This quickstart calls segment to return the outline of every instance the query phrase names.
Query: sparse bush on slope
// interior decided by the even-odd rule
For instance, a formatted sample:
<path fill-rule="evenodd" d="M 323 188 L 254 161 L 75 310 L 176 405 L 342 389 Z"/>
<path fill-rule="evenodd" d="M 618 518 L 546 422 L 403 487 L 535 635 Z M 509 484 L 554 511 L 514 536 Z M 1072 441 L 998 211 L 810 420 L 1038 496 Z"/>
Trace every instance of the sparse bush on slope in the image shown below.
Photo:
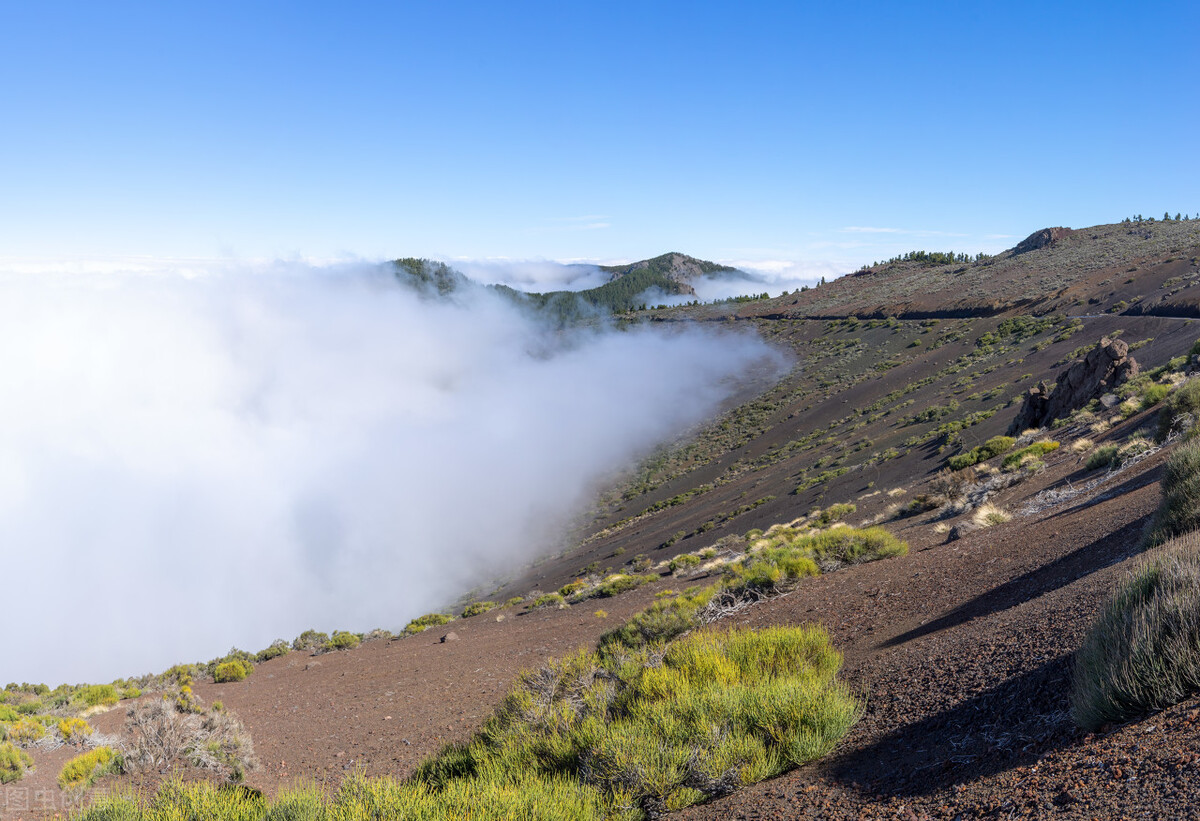
<path fill-rule="evenodd" d="M 218 664 L 215 669 L 213 674 L 215 683 L 226 683 L 242 681 L 249 675 L 251 671 L 247 664 L 239 660 L 233 660 Z"/>
<path fill-rule="evenodd" d="M 1015 438 L 1006 436 L 996 436 L 988 440 L 982 445 L 976 447 L 967 453 L 951 457 L 948 461 L 949 467 L 954 470 L 961 470 L 987 460 L 1010 450 L 1015 445 Z"/>
<path fill-rule="evenodd" d="M 0 742 L 0 783 L 9 783 L 21 779 L 26 771 L 33 768 L 33 762 L 30 756 L 22 750 L 15 747 L 11 742 Z"/>
<path fill-rule="evenodd" d="M 1155 517 L 1147 543 L 1151 545 L 1161 544 L 1174 537 L 1188 533 L 1200 527 L 1200 440 L 1191 440 L 1180 446 L 1167 462 L 1162 479 L 1163 498 Z"/>
<path fill-rule="evenodd" d="M 1187 430 L 1195 430 L 1196 423 L 1200 418 L 1200 379 L 1190 379 L 1182 384 L 1168 396 L 1159 412 L 1157 423 L 1156 440 L 1161 443 L 1174 431 Z"/>
<path fill-rule="evenodd" d="M 409 782 L 352 776 L 330 800 L 312 788 L 282 793 L 272 805 L 254 793 L 172 781 L 146 800 L 120 797 L 100 801 L 82 814 L 81 821 L 157 818 L 252 819 L 267 817 L 352 821 L 383 818 L 424 819 L 472 818 L 478 821 L 644 819 L 765 779 L 826 754 L 860 716 L 860 706 L 836 677 L 842 661 L 822 629 L 786 627 L 755 631 L 705 632 L 636 653 L 622 652 L 607 657 L 583 652 L 522 676 L 498 710 L 469 744 L 450 747 L 424 764 Z"/>
<path fill-rule="evenodd" d="M 123 768 L 123 760 L 119 752 L 106 746 L 94 749 L 74 757 L 63 766 L 58 777 L 58 784 L 61 789 L 68 790 L 85 789 L 91 786 L 96 779 L 105 774 L 119 774 Z"/>
<path fill-rule="evenodd" d="M 677 809 L 771 776 L 826 754 L 858 717 L 859 706 L 835 677 L 841 662 L 822 629 L 778 628 L 759 631 L 697 633 L 660 650 L 602 656 L 583 652 L 523 677 L 471 744 L 449 748 L 420 768 L 416 778 L 436 790 L 461 779 L 493 779 L 525 772 L 548 778 L 573 775 L 598 792 L 608 812 L 634 807 L 648 814 Z M 637 811 L 624 817 L 645 817 Z"/>
<path fill-rule="evenodd" d="M 1168 543 L 1126 576 L 1101 612 L 1076 654 L 1071 701 L 1072 718 L 1085 729 L 1094 730 L 1106 722 L 1119 722 L 1171 706 L 1200 691 L 1200 534 L 1191 533 Z"/>

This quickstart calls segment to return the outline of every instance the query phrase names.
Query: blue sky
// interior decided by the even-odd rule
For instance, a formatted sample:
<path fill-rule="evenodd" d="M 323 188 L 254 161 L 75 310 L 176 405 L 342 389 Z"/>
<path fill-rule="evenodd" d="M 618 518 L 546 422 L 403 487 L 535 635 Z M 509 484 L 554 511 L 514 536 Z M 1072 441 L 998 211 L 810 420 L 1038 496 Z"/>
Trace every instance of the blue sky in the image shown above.
<path fill-rule="evenodd" d="M 1195 3 L 579 3 L 18 3 L 0 2 L 0 257 L 391 257 L 622 260 L 679 250 L 707 258 L 764 265 L 851 266 L 912 248 L 998 251 L 1044 225 L 1088 225 L 1142 213 L 1200 212 L 1199 6 Z"/>

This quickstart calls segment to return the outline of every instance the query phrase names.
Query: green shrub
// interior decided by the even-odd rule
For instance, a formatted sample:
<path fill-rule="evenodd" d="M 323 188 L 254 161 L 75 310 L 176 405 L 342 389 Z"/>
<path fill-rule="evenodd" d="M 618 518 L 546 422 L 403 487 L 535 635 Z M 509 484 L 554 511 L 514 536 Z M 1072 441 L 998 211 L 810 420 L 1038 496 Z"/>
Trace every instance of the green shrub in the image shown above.
<path fill-rule="evenodd" d="M 91 685 L 84 687 L 78 692 L 76 697 L 89 707 L 104 706 L 113 706 L 118 703 L 119 697 L 116 689 L 111 683 L 101 685 Z"/>
<path fill-rule="evenodd" d="M 1168 460 L 1161 481 L 1162 499 L 1146 543 L 1150 545 L 1160 544 L 1170 539 L 1190 532 L 1200 527 L 1200 440 L 1190 440 L 1182 445 Z"/>
<path fill-rule="evenodd" d="M 1189 379 L 1168 396 L 1159 412 L 1157 423 L 1156 440 L 1161 443 L 1170 435 L 1173 430 L 1192 428 L 1200 417 L 1200 379 Z"/>
<path fill-rule="evenodd" d="M 461 615 L 462 618 L 470 618 L 487 612 L 493 609 L 498 605 L 494 602 L 488 601 L 483 601 L 479 602 L 475 602 L 467 606 L 463 611 Z"/>
<path fill-rule="evenodd" d="M 415 779 L 438 793 L 459 783 L 516 777 L 573 778 L 598 794 L 603 810 L 594 817 L 640 818 L 678 809 L 780 773 L 826 754 L 861 715 L 859 705 L 836 679 L 841 660 L 821 628 L 775 628 L 758 631 L 699 632 L 673 643 L 665 651 L 622 653 L 607 658 L 584 652 L 524 675 L 471 743 L 450 747 L 418 769 Z"/>
<path fill-rule="evenodd" d="M 508 598 L 505 603 L 506 607 L 516 606 L 520 605 L 524 602 L 524 598 L 520 596 L 516 596 Z"/>
<path fill-rule="evenodd" d="M 100 776 L 108 773 L 120 774 L 123 765 L 121 754 L 108 747 L 99 747 L 75 757 L 69 760 L 60 771 L 58 778 L 58 786 L 63 790 L 86 789 Z"/>
<path fill-rule="evenodd" d="M 453 620 L 453 617 L 447 614 L 437 613 L 431 613 L 419 617 L 409 622 L 403 632 L 410 635 L 422 632 L 430 627 L 443 625 Z"/>
<path fill-rule="evenodd" d="M 0 722 L 15 722 L 19 720 L 20 716 L 11 706 L 5 705 L 0 705 Z"/>
<path fill-rule="evenodd" d="M 620 627 L 603 635 L 599 643 L 601 654 L 609 654 L 620 648 L 635 650 L 654 644 L 665 644 L 700 625 L 699 613 L 719 591 L 715 585 L 696 592 L 682 594 L 673 598 L 654 602 L 651 606 L 637 613 Z"/>
<path fill-rule="evenodd" d="M 1071 699 L 1071 715 L 1081 727 L 1092 731 L 1107 722 L 1121 722 L 1177 703 L 1200 690 L 1200 534 L 1192 533 L 1170 542 L 1125 577 L 1098 616 L 1076 654 Z"/>
<path fill-rule="evenodd" d="M 1003 470 L 1014 470 L 1020 467 L 1023 460 L 1036 458 L 1059 449 L 1061 443 L 1057 441 L 1039 441 L 1014 451 L 1005 457 L 1001 465 Z"/>
<path fill-rule="evenodd" d="M 292 648 L 297 651 L 311 651 L 316 650 L 328 643 L 330 637 L 326 633 L 313 630 L 307 630 L 302 633 L 293 641 Z"/>
<path fill-rule="evenodd" d="M 362 640 L 359 635 L 348 631 L 335 631 L 330 640 L 325 646 L 326 651 L 337 651 L 350 650 L 359 647 Z"/>
<path fill-rule="evenodd" d="M 1091 470 L 1113 466 L 1119 462 L 1117 455 L 1118 453 L 1118 446 L 1114 444 L 1107 444 L 1095 449 L 1090 455 L 1085 465 L 1086 469 Z"/>
<path fill-rule="evenodd" d="M 557 592 L 565 598 L 568 598 L 585 590 L 588 586 L 588 582 L 584 580 L 576 580 L 563 585 Z"/>
<path fill-rule="evenodd" d="M 131 821 L 169 819 L 200 819 L 218 821 L 257 821 L 264 818 L 312 821 L 367 821 L 371 819 L 403 819 L 407 821 L 440 821 L 469 818 L 475 821 L 496 821 L 518 819 L 557 821 L 594 821 L 606 815 L 598 792 L 569 778 L 501 777 L 455 780 L 439 791 L 432 791 L 425 784 L 402 782 L 388 777 L 372 778 L 355 773 L 344 780 L 332 797 L 316 786 L 284 788 L 271 803 L 255 792 L 225 789 L 205 781 L 196 782 L 168 781 L 155 794 L 132 797 L 122 795 L 97 799 L 78 817 L 79 821 Z"/>
<path fill-rule="evenodd" d="M 69 743 L 80 741 L 89 737 L 93 734 L 94 730 L 85 720 L 77 717 L 68 717 L 58 721 L 57 728 L 60 736 L 64 742 Z"/>
<path fill-rule="evenodd" d="M 1158 383 L 1152 383 L 1144 388 L 1140 396 L 1140 410 L 1146 410 L 1162 401 L 1170 392 L 1170 386 Z"/>
<path fill-rule="evenodd" d="M 668 568 L 671 572 L 675 572 L 679 570 L 692 568 L 700 565 L 703 561 L 700 556 L 692 554 L 682 554 L 671 559 L 668 564 Z"/>
<path fill-rule="evenodd" d="M 831 524 L 841 520 L 847 516 L 855 513 L 857 509 L 855 504 L 851 503 L 839 503 L 831 506 L 820 512 L 813 520 L 813 524 L 818 527 L 827 527 Z"/>
<path fill-rule="evenodd" d="M 290 651 L 289 644 L 283 639 L 278 639 L 266 648 L 258 652 L 255 657 L 256 661 L 263 662 L 285 655 Z"/>
<path fill-rule="evenodd" d="M 974 448 L 968 453 L 952 457 L 948 461 L 949 467 L 954 470 L 961 470 L 1006 452 L 1014 446 L 1016 440 L 1012 437 L 1002 436 L 997 436 L 989 439 L 983 444 Z"/>
<path fill-rule="evenodd" d="M 614 574 L 607 577 L 594 591 L 593 595 L 597 597 L 612 597 L 637 588 L 644 584 L 654 581 L 657 577 L 653 575 Z"/>
<path fill-rule="evenodd" d="M 552 592 L 536 598 L 530 606 L 535 609 L 550 607 L 560 607 L 565 606 L 565 599 L 559 592 Z"/>
<path fill-rule="evenodd" d="M 33 768 L 33 762 L 30 756 L 22 750 L 15 747 L 12 743 L 5 741 L 0 744 L 0 783 L 9 783 L 21 779 L 27 770 Z"/>
<path fill-rule="evenodd" d="M 215 683 L 222 683 L 242 681 L 250 674 L 251 670 L 246 663 L 240 660 L 233 660 L 219 663 L 215 669 L 213 674 Z"/>
<path fill-rule="evenodd" d="M 44 736 L 46 732 L 45 725 L 33 717 L 23 717 L 18 722 L 8 725 L 5 730 L 5 736 L 7 740 L 18 744 L 25 745 L 36 741 Z"/>

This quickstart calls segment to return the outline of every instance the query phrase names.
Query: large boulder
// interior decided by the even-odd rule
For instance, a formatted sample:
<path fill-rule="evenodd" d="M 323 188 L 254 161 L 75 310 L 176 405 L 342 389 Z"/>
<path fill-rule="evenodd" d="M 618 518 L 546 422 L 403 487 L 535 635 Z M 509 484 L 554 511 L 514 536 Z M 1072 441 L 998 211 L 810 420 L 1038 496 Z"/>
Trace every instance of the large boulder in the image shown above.
<path fill-rule="evenodd" d="M 1061 238 L 1072 233 L 1072 229 L 1064 227 L 1052 227 L 1036 231 L 1013 248 L 1013 256 L 1049 246 Z"/>
<path fill-rule="evenodd" d="M 1127 344 L 1121 340 L 1111 340 L 1105 336 L 1086 356 L 1071 363 L 1060 373 L 1052 390 L 1043 382 L 1029 390 L 1019 411 L 1009 429 L 1010 434 L 1030 428 L 1042 428 L 1097 399 L 1109 394 L 1119 386 L 1139 374 L 1139 365 L 1129 353 Z"/>

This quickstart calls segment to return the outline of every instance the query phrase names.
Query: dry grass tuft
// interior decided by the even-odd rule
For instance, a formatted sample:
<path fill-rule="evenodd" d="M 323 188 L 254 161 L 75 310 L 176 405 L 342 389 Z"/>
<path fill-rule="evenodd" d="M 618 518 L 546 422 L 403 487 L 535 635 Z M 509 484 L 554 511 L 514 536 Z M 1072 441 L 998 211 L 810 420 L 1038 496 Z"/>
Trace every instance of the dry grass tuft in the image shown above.
<path fill-rule="evenodd" d="M 986 503 L 976 508 L 971 520 L 975 525 L 981 528 L 988 527 L 1006 522 L 1011 519 L 1011 514 L 999 507 L 990 503 Z"/>

